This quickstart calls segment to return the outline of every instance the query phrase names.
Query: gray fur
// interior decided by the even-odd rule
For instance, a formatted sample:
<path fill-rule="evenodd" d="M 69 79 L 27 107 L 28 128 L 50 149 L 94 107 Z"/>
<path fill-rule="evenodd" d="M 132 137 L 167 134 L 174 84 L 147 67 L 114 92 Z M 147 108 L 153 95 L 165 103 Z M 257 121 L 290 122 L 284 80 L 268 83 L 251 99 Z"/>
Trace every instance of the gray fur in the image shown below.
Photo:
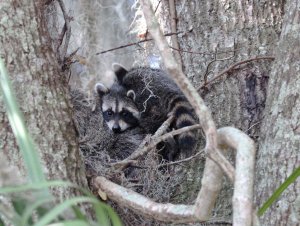
<path fill-rule="evenodd" d="M 87 169 L 91 169 L 99 175 L 104 175 L 108 167 L 107 166 L 109 163 L 124 159 L 130 155 L 140 144 L 144 138 L 146 136 L 139 127 L 124 132 L 119 134 L 116 134 L 111 131 L 103 121 L 100 107 L 97 103 L 96 109 L 92 112 L 92 104 L 88 102 L 84 94 L 77 90 L 71 92 L 72 102 L 74 110 L 74 119 L 78 133 L 81 151 L 85 158 L 85 162 Z"/>
<path fill-rule="evenodd" d="M 183 127 L 182 124 L 188 124 L 192 125 L 198 123 L 192 107 L 190 105 L 182 92 L 170 77 L 163 71 L 159 69 L 154 69 L 147 67 L 134 68 L 126 72 L 125 68 L 121 69 L 119 64 L 116 71 L 115 71 L 119 84 L 123 86 L 126 90 L 132 90 L 135 94 L 135 103 L 141 114 L 140 125 L 147 133 L 153 134 L 168 117 L 170 113 L 175 115 L 175 119 L 171 129 L 173 128 L 177 129 Z M 189 151 L 185 149 L 194 150 L 196 143 L 196 136 L 194 132 L 187 132 L 189 133 L 182 134 L 177 137 L 177 140 L 180 145 L 180 150 Z"/>

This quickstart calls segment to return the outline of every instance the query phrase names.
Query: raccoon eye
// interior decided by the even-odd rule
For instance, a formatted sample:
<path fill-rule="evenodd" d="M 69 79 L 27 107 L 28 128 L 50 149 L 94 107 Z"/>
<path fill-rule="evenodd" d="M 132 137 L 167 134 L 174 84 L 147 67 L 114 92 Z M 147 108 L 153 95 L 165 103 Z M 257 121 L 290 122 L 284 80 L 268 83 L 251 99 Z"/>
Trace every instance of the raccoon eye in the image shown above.
<path fill-rule="evenodd" d="M 108 110 L 107 112 L 106 110 L 106 114 L 109 116 L 112 116 L 113 115 L 113 111 L 112 110 Z"/>

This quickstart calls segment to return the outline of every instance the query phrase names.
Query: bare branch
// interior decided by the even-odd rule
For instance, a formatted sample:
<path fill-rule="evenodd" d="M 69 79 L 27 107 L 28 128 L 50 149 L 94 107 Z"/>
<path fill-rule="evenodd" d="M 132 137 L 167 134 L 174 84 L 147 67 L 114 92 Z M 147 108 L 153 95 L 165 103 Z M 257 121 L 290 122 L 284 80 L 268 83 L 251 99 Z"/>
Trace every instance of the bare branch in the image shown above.
<path fill-rule="evenodd" d="M 183 73 L 181 69 L 176 62 L 168 45 L 160 29 L 160 27 L 154 15 L 150 2 L 145 0 L 141 0 L 140 2 L 142 6 L 145 19 L 149 30 L 152 36 L 155 41 L 164 62 L 166 69 L 175 82 L 187 98 L 190 103 L 193 107 L 199 119 L 206 136 L 206 151 L 210 157 L 220 165 L 222 169 L 227 169 L 231 164 L 224 158 L 218 158 L 218 160 L 215 159 L 215 156 L 221 156 L 217 149 L 217 145 L 216 128 L 209 110 L 204 103 L 204 102 L 195 89 L 191 83 Z M 231 179 L 235 178 L 233 174 L 227 174 L 233 171 L 232 165 L 226 172 L 226 173 Z"/>
<path fill-rule="evenodd" d="M 192 222 L 196 221 L 194 214 L 194 206 L 190 205 L 175 205 L 170 203 L 164 204 L 157 203 L 144 196 L 137 193 L 131 190 L 118 185 L 108 180 L 103 177 L 98 177 L 93 180 L 93 185 L 102 191 L 106 193 L 108 198 L 116 202 L 121 205 L 131 209 L 137 213 L 162 221 L 167 222 L 175 222 L 179 223 Z M 202 219 L 203 221 L 207 219 Z"/>
<path fill-rule="evenodd" d="M 65 39 L 64 46 L 60 55 L 60 59 L 62 63 L 63 61 L 66 56 L 69 43 L 71 35 L 70 17 L 68 15 L 66 11 L 66 9 L 63 0 L 58 0 L 58 2 L 62 11 L 65 22 L 65 24 L 62 31 L 61 35 L 67 34 L 65 35 Z M 63 38 L 61 37 L 60 36 L 61 41 L 60 45 L 57 47 L 59 48 L 62 42 Z"/>
<path fill-rule="evenodd" d="M 159 138 L 161 135 L 166 132 L 166 131 L 170 126 L 174 118 L 173 116 L 170 116 L 160 127 L 152 137 L 148 136 L 146 136 L 146 137 L 139 146 L 138 149 L 133 152 L 130 156 L 123 160 L 119 162 L 112 164 L 112 167 L 119 169 L 117 170 L 122 170 L 132 162 L 132 160 L 134 160 L 145 155 L 151 150 L 156 147 L 157 144 L 164 140 Z"/>
<path fill-rule="evenodd" d="M 205 150 L 204 149 L 200 151 L 199 151 L 195 154 L 194 155 L 184 159 L 172 162 L 170 162 L 162 164 L 159 165 L 158 168 L 172 165 L 179 164 L 185 162 L 191 161 L 192 159 L 196 158 L 200 155 L 204 153 Z"/>
<path fill-rule="evenodd" d="M 206 82 L 204 82 L 204 84 L 197 89 L 199 90 L 205 87 L 209 84 L 216 80 L 222 76 L 226 74 L 231 72 L 233 70 L 238 66 L 242 64 L 248 63 L 252 61 L 261 60 L 273 60 L 276 58 L 272 56 L 260 56 L 262 57 L 257 57 L 251 58 L 247 60 L 241 61 L 232 65 L 228 68 L 224 70 L 215 76 L 210 80 Z"/>
<path fill-rule="evenodd" d="M 169 0 L 170 17 L 171 21 L 171 32 L 176 32 L 177 28 L 177 22 L 176 9 L 174 0 Z M 176 58 L 180 68 L 182 69 L 182 60 L 181 55 L 177 50 L 175 53 L 174 51 L 175 58 Z M 172 44 L 174 47 L 175 48 L 179 49 L 179 43 L 177 37 L 178 36 L 171 36 Z"/>
<path fill-rule="evenodd" d="M 252 225 L 253 211 L 253 192 L 254 180 L 255 158 L 256 150 L 255 145 L 252 139 L 240 130 L 233 128 L 229 127 L 225 127 L 218 130 L 218 146 L 227 146 L 236 150 L 237 150 L 236 157 L 236 168 L 234 188 L 233 203 L 233 226 L 244 225 Z"/>
<path fill-rule="evenodd" d="M 206 71 L 204 75 L 204 81 L 205 85 L 207 83 L 207 79 L 208 75 L 211 71 L 209 71 L 209 69 L 210 65 L 211 65 L 215 62 L 219 61 L 223 61 L 228 60 L 234 57 L 235 55 L 235 46 L 233 52 L 232 50 L 233 54 L 233 55 L 229 57 L 218 59 L 218 56 L 217 58 L 219 51 L 218 53 L 218 49 L 216 47 L 214 54 L 214 59 L 208 63 L 207 68 L 206 66 Z"/>
<path fill-rule="evenodd" d="M 100 191 L 106 193 L 108 198 L 116 202 L 120 205 L 128 207 L 138 213 L 161 221 L 178 223 L 199 222 L 207 221 L 215 204 L 216 199 L 221 187 L 222 172 L 211 159 L 207 159 L 203 177 L 201 181 L 202 185 L 194 206 L 188 205 L 176 205 L 169 203 L 163 204 L 157 203 L 137 193 L 116 184 L 102 177 L 94 178 L 93 185 L 96 189 L 100 189 Z M 253 208 L 252 204 L 253 198 L 254 167 L 255 157 L 255 146 L 253 141 L 244 133 L 235 128 L 227 127 L 218 130 L 218 147 L 222 149 L 232 148 L 236 150 L 236 167 L 233 202 L 233 226 L 251 225 L 252 219 L 258 220 L 253 213 Z"/>
<path fill-rule="evenodd" d="M 113 51 L 124 48 L 132 46 L 137 45 L 144 42 L 150 41 L 154 40 L 151 38 L 147 39 L 141 40 L 137 42 L 136 42 L 123 45 L 110 49 L 99 52 L 94 55 L 98 55 Z M 170 36 L 179 34 L 184 32 L 177 32 L 175 33 L 168 33 L 163 36 Z"/>

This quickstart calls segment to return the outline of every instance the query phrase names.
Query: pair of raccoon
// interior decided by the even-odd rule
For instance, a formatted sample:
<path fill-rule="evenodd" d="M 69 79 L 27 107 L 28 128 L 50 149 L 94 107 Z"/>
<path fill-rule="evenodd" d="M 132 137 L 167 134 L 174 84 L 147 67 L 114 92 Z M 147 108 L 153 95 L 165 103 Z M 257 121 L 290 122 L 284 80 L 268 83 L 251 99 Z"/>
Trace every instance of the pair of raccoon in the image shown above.
<path fill-rule="evenodd" d="M 114 64 L 113 69 L 117 79 L 109 89 L 99 82 L 95 85 L 95 89 L 101 100 L 101 110 L 103 114 L 103 119 L 111 130 L 116 133 L 121 133 L 132 128 L 139 127 L 143 129 L 146 134 L 154 134 L 156 131 L 169 116 L 173 114 L 174 118 L 169 130 L 177 129 L 196 124 L 198 120 L 195 115 L 194 111 L 182 92 L 163 70 L 146 67 L 140 67 L 129 70 L 118 64 Z M 180 150 L 185 155 L 189 155 L 195 148 L 197 140 L 196 133 L 190 131 L 179 135 L 175 136 L 175 140 L 169 140 L 164 144 L 168 148 L 163 152 L 169 152 L 162 155 L 171 162 Z"/>

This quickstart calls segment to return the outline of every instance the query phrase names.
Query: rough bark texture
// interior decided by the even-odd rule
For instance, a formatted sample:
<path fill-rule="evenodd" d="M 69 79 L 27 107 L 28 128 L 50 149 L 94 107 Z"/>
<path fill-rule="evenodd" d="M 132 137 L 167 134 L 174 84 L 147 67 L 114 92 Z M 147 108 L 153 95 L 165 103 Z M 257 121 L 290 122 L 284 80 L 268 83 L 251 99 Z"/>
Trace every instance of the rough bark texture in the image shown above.
<path fill-rule="evenodd" d="M 281 31 L 283 0 L 273 4 L 267 1 L 231 1 L 223 2 L 217 1 L 176 1 L 177 30 L 185 32 L 178 37 L 183 63 L 183 68 L 187 76 L 193 81 L 195 86 L 198 87 L 205 82 L 205 73 L 209 80 L 219 72 L 236 62 L 256 56 L 272 55 Z M 211 110 L 215 121 L 218 127 L 227 126 L 234 126 L 244 131 L 254 138 L 259 137 L 259 130 L 266 97 L 266 87 L 272 63 L 271 61 L 259 61 L 246 64 L 226 75 L 204 89 L 199 91 Z M 199 181 L 202 164 L 199 164 L 199 160 L 194 160 L 187 171 L 186 183 L 182 184 L 181 190 L 185 194 L 175 198 L 183 200 L 187 197 L 192 197 L 199 188 Z M 230 219 L 231 211 L 231 194 L 232 188 L 229 182 L 225 182 L 225 186 L 220 196 L 216 209 L 215 218 Z M 228 60 L 214 60 L 219 58 Z"/>
<path fill-rule="evenodd" d="M 0 52 L 1 56 L 4 60 L 14 87 L 21 109 L 25 116 L 26 124 L 37 145 L 44 166 L 44 172 L 49 179 L 60 179 L 72 181 L 85 187 L 86 181 L 82 168 L 81 158 L 76 140 L 75 130 L 72 118 L 71 108 L 68 103 L 68 92 L 66 75 L 61 72 L 54 53 L 51 48 L 51 40 L 47 29 L 45 18 L 45 10 L 47 6 L 43 1 L 9 1 L 3 0 L 0 4 Z M 22 159 L 8 121 L 2 101 L 0 98 L 0 148 L 7 157 L 10 163 L 17 166 L 24 176 L 26 173 L 23 166 Z M 71 195 L 69 191 L 57 191 L 59 197 L 63 197 Z"/>
<path fill-rule="evenodd" d="M 242 66 L 199 91 L 211 109 L 217 126 L 234 126 L 246 132 L 254 138 L 260 137 L 257 167 L 257 205 L 261 205 L 284 180 L 299 163 L 299 114 L 300 108 L 299 83 L 299 0 L 286 2 L 285 0 L 273 1 L 262 0 L 246 1 L 203 1 L 190 0 L 186 1 L 175 1 L 177 20 L 177 31 L 183 31 L 178 37 L 184 71 L 197 88 L 205 81 L 205 77 L 211 78 L 218 72 L 228 67 L 233 63 L 256 56 L 276 55 L 276 62 L 265 60 L 250 63 Z M 85 181 L 79 169 L 81 165 L 76 143 L 74 129 L 65 95 L 67 86 L 64 74 L 60 73 L 55 56 L 50 47 L 57 39 L 62 18 L 60 10 L 56 11 L 57 3 L 52 3 L 46 7 L 39 1 L 11 1 L 5 0 L 0 2 L 0 52 L 8 68 L 29 128 L 39 148 L 43 161 L 46 165 L 45 170 L 49 178 L 64 178 L 84 185 Z M 73 28 L 69 53 L 81 46 L 79 53 L 87 58 L 87 62 L 80 62 L 72 68 L 80 81 L 86 80 L 88 84 L 80 84 L 81 88 L 92 89 L 97 74 L 102 79 L 105 68 L 110 68 L 110 63 L 114 61 L 123 63 L 130 67 L 133 62 L 138 65 L 145 63 L 158 67 L 160 59 L 151 42 L 97 56 L 93 55 L 99 51 L 134 42 L 131 35 L 125 34 L 135 12 L 128 9 L 134 1 L 115 1 L 101 0 L 93 2 L 65 0 L 67 10 L 72 9 L 74 20 L 70 23 Z M 296 225 L 299 206 L 299 180 L 284 193 L 283 198 L 263 217 L 264 225 Z M 181 168 L 177 171 L 180 178 L 184 174 L 185 182 L 180 185 L 170 201 L 189 204 L 194 200 L 199 189 L 203 164 L 196 159 L 190 163 L 188 168 Z M 12 163 L 23 170 L 22 162 L 1 101 L 0 106 L 0 147 Z M 231 186 L 226 182 L 225 188 L 216 207 L 213 219 L 230 220 L 231 210 Z M 154 6 L 160 4 L 156 13 L 165 33 L 170 32 L 169 1 L 152 0 Z M 44 11 L 51 26 L 41 19 Z M 48 38 L 47 28 L 52 38 Z M 267 94 L 269 74 L 270 82 Z M 265 112 L 265 100 L 268 95 Z M 295 201 L 298 194 L 298 205 Z"/>
<path fill-rule="evenodd" d="M 269 197 L 270 197 L 275 190 L 300 164 L 300 157 L 299 153 L 300 149 L 300 74 L 299 62 L 300 54 L 300 29 L 299 25 L 300 21 L 300 0 L 296 1 L 287 1 L 285 8 L 285 14 L 282 31 L 276 54 L 276 59 L 270 76 L 264 120 L 261 128 L 260 145 L 260 149 L 257 158 L 257 178 L 256 187 L 257 193 L 256 201 L 259 207 Z M 266 212 L 262 219 L 262 225 L 299 225 L 300 220 L 299 215 L 299 205 L 296 201 L 300 194 L 300 179 L 298 178 L 282 195 L 278 201 Z"/>

